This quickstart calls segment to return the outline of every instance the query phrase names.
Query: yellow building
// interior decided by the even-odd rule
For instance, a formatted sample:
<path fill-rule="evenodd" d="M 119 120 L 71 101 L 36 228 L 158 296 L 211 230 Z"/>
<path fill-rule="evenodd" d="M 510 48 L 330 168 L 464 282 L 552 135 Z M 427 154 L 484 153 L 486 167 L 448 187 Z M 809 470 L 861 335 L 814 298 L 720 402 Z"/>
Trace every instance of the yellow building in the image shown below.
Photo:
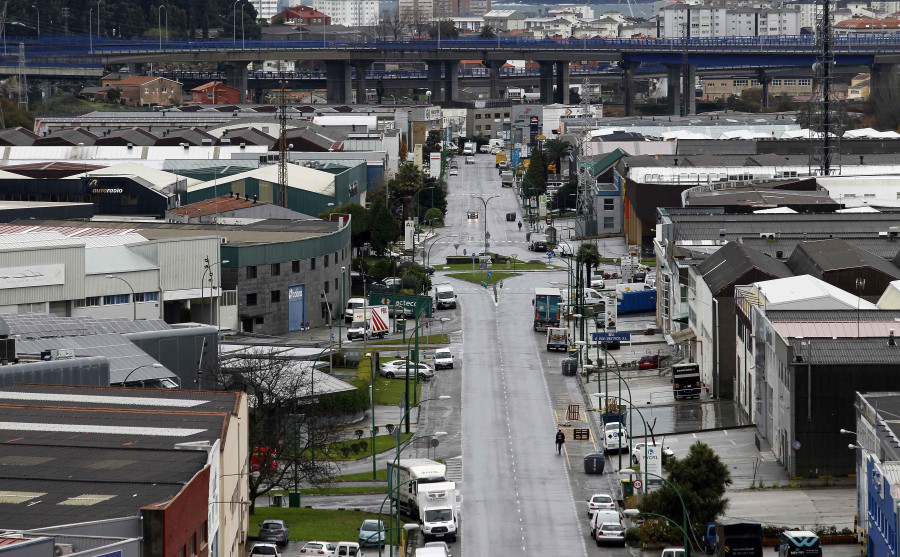
<path fill-rule="evenodd" d="M 724 99 L 730 96 L 740 96 L 745 89 L 762 86 L 757 79 L 741 78 L 710 78 L 703 80 L 703 97 L 709 99 Z M 769 87 L 769 95 L 780 96 L 785 96 L 795 99 L 808 99 L 812 93 L 812 78 L 778 78 L 772 80 Z"/>
<path fill-rule="evenodd" d="M 870 74 L 866 73 L 862 73 L 852 77 L 847 96 L 847 100 L 865 100 L 869 98 L 870 94 Z"/>

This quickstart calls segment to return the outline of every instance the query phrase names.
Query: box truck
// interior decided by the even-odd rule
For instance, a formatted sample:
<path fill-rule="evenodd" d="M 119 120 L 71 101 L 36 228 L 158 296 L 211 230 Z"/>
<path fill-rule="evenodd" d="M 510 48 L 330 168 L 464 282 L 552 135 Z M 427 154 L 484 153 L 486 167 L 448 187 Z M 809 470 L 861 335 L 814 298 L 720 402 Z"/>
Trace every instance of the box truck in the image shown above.
<path fill-rule="evenodd" d="M 418 502 L 419 518 L 422 524 L 421 531 L 426 542 L 434 540 L 443 540 L 456 541 L 458 535 L 459 525 L 458 517 L 459 513 L 457 490 L 454 482 L 424 483 L 418 486 Z"/>
<path fill-rule="evenodd" d="M 395 466 L 394 462 L 387 462 L 390 497 L 404 513 L 410 516 L 418 516 L 419 511 L 417 494 L 422 484 L 446 482 L 446 465 L 427 459 L 400 459 Z"/>
<path fill-rule="evenodd" d="M 350 326 L 347 330 L 347 340 L 353 340 L 357 339 L 364 340 L 374 337 L 383 338 L 389 333 L 389 308 L 385 305 L 378 306 L 370 306 L 359 308 L 355 308 L 353 312 L 353 319 Z"/>

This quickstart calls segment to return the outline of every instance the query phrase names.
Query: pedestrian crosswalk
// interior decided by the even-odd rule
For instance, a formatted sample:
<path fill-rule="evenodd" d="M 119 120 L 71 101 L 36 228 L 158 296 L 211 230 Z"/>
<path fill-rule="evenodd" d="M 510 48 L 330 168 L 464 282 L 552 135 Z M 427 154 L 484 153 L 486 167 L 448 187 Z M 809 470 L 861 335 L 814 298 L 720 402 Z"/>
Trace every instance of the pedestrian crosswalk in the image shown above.
<path fill-rule="evenodd" d="M 462 470 L 462 456 L 456 456 L 458 457 L 451 458 L 446 461 L 446 480 L 459 483 L 462 482 L 463 477 Z"/>

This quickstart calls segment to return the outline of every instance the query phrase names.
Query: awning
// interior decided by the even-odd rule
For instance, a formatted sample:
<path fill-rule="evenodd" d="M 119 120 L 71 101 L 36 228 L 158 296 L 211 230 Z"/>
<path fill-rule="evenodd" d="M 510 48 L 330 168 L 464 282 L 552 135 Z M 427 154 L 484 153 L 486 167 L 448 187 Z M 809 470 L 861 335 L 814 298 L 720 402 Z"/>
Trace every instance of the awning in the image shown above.
<path fill-rule="evenodd" d="M 671 320 L 672 322 L 679 323 L 687 323 L 688 321 L 689 315 L 686 311 L 685 313 L 678 314 L 674 316 Z"/>
<path fill-rule="evenodd" d="M 696 334 L 691 328 L 688 328 L 665 335 L 667 343 L 671 345 L 675 344 L 696 338 Z"/>

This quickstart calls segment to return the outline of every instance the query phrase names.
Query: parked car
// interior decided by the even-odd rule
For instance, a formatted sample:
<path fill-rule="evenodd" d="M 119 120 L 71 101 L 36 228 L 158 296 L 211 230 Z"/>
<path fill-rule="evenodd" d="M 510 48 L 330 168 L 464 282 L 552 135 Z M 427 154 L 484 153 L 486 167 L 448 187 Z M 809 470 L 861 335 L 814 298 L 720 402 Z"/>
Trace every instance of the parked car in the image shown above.
<path fill-rule="evenodd" d="M 603 524 L 611 523 L 615 524 L 616 523 L 622 525 L 622 518 L 617 510 L 605 509 L 601 509 L 594 512 L 590 521 L 591 537 L 596 540 L 597 536 L 597 532 Z"/>
<path fill-rule="evenodd" d="M 383 521 L 374 519 L 367 519 L 362 522 L 359 530 L 358 539 L 360 546 L 385 546 L 386 532 Z"/>
<path fill-rule="evenodd" d="M 685 557 L 685 550 L 682 548 L 665 548 L 662 553 L 660 557 Z"/>
<path fill-rule="evenodd" d="M 261 541 L 274 542 L 281 545 L 287 545 L 289 538 L 289 528 L 283 520 L 277 519 L 269 519 L 262 522 L 257 537 Z"/>
<path fill-rule="evenodd" d="M 643 465 L 645 442 L 640 442 L 638 443 L 634 443 L 632 447 L 632 463 L 635 465 Z M 663 456 L 670 457 L 674 456 L 674 452 L 667 446 L 662 446 Z M 660 446 L 660 445 L 649 443 L 650 447 Z"/>
<path fill-rule="evenodd" d="M 659 367 L 660 359 L 659 355 L 645 355 L 640 360 L 638 364 L 640 370 L 656 369 Z"/>
<path fill-rule="evenodd" d="M 352 557 L 356 556 L 359 552 L 360 547 L 358 543 L 345 541 L 339 541 L 336 546 L 335 557 Z"/>
<path fill-rule="evenodd" d="M 616 507 L 614 499 L 608 494 L 594 494 L 588 501 L 588 516 L 590 517 L 595 511 L 603 509 L 610 509 L 615 510 Z"/>
<path fill-rule="evenodd" d="M 271 543 L 256 543 L 250 551 L 250 557 L 282 557 L 276 545 Z"/>
<path fill-rule="evenodd" d="M 625 529 L 621 524 L 615 523 L 602 523 L 596 532 L 596 544 L 599 546 L 606 544 L 615 544 L 625 546 Z"/>
<path fill-rule="evenodd" d="M 601 290 L 605 288 L 605 284 L 604 279 L 602 275 L 599 276 L 596 274 L 591 277 L 590 286 L 591 288 Z"/>
<path fill-rule="evenodd" d="M 407 369 L 407 362 L 404 360 L 396 360 L 386 363 L 381 366 L 380 372 L 383 377 L 390 379 L 397 377 L 406 377 Z M 434 375 L 434 370 L 427 365 L 422 363 L 416 364 L 409 362 L 409 369 L 410 373 L 417 373 L 421 381 L 430 380 Z"/>
<path fill-rule="evenodd" d="M 319 556 L 334 557 L 335 553 L 335 547 L 331 542 L 315 541 L 309 541 L 300 550 L 300 555 L 312 555 Z"/>

